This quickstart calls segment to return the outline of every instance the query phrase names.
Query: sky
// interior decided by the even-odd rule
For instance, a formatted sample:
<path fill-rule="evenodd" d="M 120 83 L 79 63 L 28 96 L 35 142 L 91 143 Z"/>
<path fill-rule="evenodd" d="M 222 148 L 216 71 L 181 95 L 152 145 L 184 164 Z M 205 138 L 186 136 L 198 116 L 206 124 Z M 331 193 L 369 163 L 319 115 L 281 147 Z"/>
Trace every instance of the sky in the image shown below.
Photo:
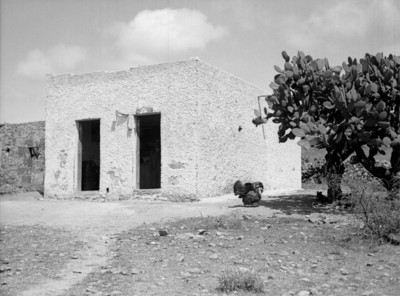
<path fill-rule="evenodd" d="M 53 0 L 0 0 L 0 123 L 18 123 L 45 120 L 46 74 L 79 73 L 128 70 L 132 67 L 183 60 L 196 57 L 264 89 L 266 94 L 272 93 L 268 86 L 275 74 L 274 65 L 283 66 L 282 49 L 292 56 L 300 50 L 314 58 L 328 58 L 330 65 L 339 65 L 349 57 L 361 58 L 368 52 L 400 55 L 400 1 L 396 0 L 248 0 Z"/>

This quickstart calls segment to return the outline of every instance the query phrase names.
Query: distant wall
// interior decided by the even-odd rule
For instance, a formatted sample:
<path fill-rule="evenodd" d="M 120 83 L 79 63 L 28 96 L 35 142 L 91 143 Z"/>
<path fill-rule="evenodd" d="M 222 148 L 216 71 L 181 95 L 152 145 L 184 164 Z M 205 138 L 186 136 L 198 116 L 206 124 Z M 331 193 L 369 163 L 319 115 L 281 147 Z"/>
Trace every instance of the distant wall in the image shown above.
<path fill-rule="evenodd" d="M 45 157 L 45 121 L 32 122 L 17 124 L 4 124 L 0 125 L 0 194 L 22 191 L 27 191 L 34 190 L 43 191 L 44 179 Z"/>

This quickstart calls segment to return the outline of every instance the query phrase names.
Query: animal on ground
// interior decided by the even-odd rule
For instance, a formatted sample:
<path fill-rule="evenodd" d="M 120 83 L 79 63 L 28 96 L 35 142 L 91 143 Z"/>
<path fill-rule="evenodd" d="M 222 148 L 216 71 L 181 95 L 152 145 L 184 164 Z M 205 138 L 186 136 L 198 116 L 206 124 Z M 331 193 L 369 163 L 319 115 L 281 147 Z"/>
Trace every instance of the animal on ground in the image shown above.
<path fill-rule="evenodd" d="M 238 198 L 242 199 L 244 206 L 254 206 L 254 204 L 260 201 L 264 190 L 264 185 L 260 182 L 247 183 L 243 183 L 243 182 L 239 180 L 237 181 L 236 181 L 233 187 L 235 197 L 236 196 L 238 196 Z"/>

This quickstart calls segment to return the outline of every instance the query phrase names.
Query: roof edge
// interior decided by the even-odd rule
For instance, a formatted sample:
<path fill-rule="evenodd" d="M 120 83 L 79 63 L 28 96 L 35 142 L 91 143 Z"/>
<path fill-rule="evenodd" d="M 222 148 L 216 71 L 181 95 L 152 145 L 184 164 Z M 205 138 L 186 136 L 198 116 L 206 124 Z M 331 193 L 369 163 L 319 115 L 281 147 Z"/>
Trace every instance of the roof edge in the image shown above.
<path fill-rule="evenodd" d="M 164 65 L 171 65 L 181 63 L 197 61 L 200 61 L 200 59 L 196 57 L 195 57 L 187 59 L 168 62 L 162 62 L 154 64 L 140 65 L 128 68 L 129 69 L 110 71 L 106 70 L 102 70 L 90 72 L 78 73 L 77 74 L 73 73 L 64 73 L 54 74 L 50 73 L 46 74 L 47 79 L 48 78 L 69 77 L 78 77 L 98 75 L 110 74 L 114 74 L 134 71 L 138 69 L 142 69 L 154 67 L 158 67 Z"/>
<path fill-rule="evenodd" d="M 238 77 L 238 76 L 220 68 L 202 60 L 198 59 L 198 61 L 207 66 L 217 70 L 223 73 L 236 79 L 254 87 L 260 89 L 260 91 L 262 91 L 266 93 L 268 91 L 263 88 L 257 85 L 242 78 Z"/>
<path fill-rule="evenodd" d="M 148 70 L 152 68 L 158 68 L 167 67 L 179 64 L 201 63 L 202 64 L 213 69 L 215 69 L 221 72 L 242 82 L 252 86 L 260 90 L 264 95 L 268 91 L 255 84 L 241 78 L 227 71 L 220 68 L 209 63 L 204 61 L 197 57 L 192 57 L 192 58 L 170 62 L 166 62 L 141 66 L 141 65 L 130 68 L 126 70 L 110 71 L 102 71 L 90 72 L 78 74 L 69 73 L 55 74 L 47 74 L 46 77 L 47 81 L 51 81 L 60 83 L 68 81 L 71 79 L 73 80 L 82 78 L 83 79 L 87 78 L 102 77 L 110 75 L 120 75 L 121 77 L 126 76 L 137 71 L 144 71 Z"/>

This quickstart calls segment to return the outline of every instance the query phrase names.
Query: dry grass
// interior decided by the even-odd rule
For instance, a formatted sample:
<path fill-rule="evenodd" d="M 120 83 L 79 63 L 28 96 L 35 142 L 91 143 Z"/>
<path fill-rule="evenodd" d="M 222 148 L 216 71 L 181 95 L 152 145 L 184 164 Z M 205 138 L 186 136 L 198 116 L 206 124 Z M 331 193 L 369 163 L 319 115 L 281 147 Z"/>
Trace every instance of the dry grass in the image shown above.
<path fill-rule="evenodd" d="M 218 290 L 225 292 L 229 292 L 241 290 L 250 292 L 254 292 L 259 293 L 263 292 L 264 283 L 260 276 L 256 274 L 256 273 L 244 268 L 240 269 L 241 268 L 226 268 L 222 272 L 218 277 Z"/>

